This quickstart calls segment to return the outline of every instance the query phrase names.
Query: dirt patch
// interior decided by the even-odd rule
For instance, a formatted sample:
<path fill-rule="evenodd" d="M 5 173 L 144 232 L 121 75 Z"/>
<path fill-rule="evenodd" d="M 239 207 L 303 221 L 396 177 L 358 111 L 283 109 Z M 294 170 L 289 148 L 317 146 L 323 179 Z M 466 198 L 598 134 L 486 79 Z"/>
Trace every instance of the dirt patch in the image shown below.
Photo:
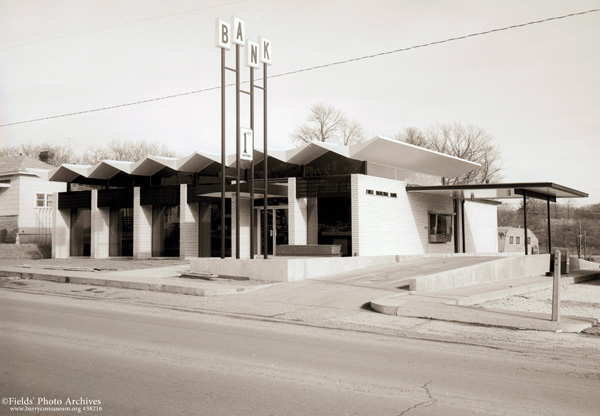
<path fill-rule="evenodd" d="M 560 309 L 561 315 L 594 318 L 600 320 L 600 279 L 593 280 L 581 283 L 561 286 L 560 299 Z M 552 288 L 542 290 L 522 295 L 517 295 L 497 300 L 486 302 L 479 305 L 483 307 L 496 309 L 548 313 L 552 313 Z"/>

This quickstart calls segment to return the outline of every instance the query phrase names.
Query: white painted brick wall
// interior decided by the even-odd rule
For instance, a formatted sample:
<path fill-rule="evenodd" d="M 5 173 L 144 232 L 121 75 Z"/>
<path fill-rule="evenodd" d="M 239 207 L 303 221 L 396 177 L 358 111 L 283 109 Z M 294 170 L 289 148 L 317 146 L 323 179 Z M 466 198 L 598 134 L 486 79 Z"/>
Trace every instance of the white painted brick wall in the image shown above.
<path fill-rule="evenodd" d="M 307 220 L 308 216 L 307 207 L 307 198 L 296 198 L 296 177 L 288 178 L 288 221 L 289 245 L 307 245 Z"/>
<path fill-rule="evenodd" d="M 98 208 L 98 190 L 91 190 L 91 239 L 90 258 L 105 258 L 109 257 L 109 245 L 110 223 L 110 208 Z"/>
<path fill-rule="evenodd" d="M 186 258 L 193 257 L 198 257 L 198 234 L 199 230 L 198 221 L 198 203 L 187 204 L 187 185 L 181 183 L 180 188 L 180 257 Z"/>
<path fill-rule="evenodd" d="M 493 204 L 483 203 L 465 200 L 465 229 L 466 251 L 471 253 L 476 252 L 482 253 L 491 252 L 498 252 L 497 214 L 497 206 Z"/>
<path fill-rule="evenodd" d="M 428 244 L 428 210 L 443 210 L 451 212 L 453 207 L 452 199 L 434 196 L 406 194 L 406 183 L 394 180 L 356 174 L 352 176 L 351 182 L 352 196 L 352 237 L 353 253 L 360 256 L 422 254 L 429 253 L 452 253 L 454 249 L 453 242 L 441 244 Z M 388 195 L 395 192 L 397 197 L 366 194 L 367 190 L 388 192 Z"/>
<path fill-rule="evenodd" d="M 54 201 L 56 201 L 53 207 L 52 216 L 53 220 L 52 235 L 52 258 L 68 258 L 70 255 L 70 210 L 58 210 L 58 192 L 54 192 Z"/>
<path fill-rule="evenodd" d="M 240 198 L 240 258 L 250 258 L 250 215 L 251 201 L 247 198 Z M 231 234 L 232 238 L 231 242 L 232 248 L 232 257 L 236 258 L 236 200 L 235 195 L 232 198 L 232 209 L 231 224 L 232 230 Z"/>
<path fill-rule="evenodd" d="M 140 205 L 140 188 L 135 186 L 134 191 L 133 211 L 134 221 L 133 256 L 136 258 L 148 258 L 152 257 L 152 206 L 144 206 Z"/>

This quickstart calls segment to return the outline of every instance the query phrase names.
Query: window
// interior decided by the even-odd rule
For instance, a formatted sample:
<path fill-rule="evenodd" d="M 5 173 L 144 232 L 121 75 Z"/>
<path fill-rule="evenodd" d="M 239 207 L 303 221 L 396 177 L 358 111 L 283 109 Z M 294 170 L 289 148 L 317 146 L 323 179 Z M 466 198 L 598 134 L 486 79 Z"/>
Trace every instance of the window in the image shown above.
<path fill-rule="evenodd" d="M 516 244 L 520 244 L 520 238 L 518 235 L 516 238 Z"/>
<path fill-rule="evenodd" d="M 49 193 L 50 194 L 42 193 L 36 193 L 35 206 L 37 208 L 48 208 L 52 207 L 53 199 L 53 194 Z"/>
<path fill-rule="evenodd" d="M 50 195 L 50 203 L 51 201 L 51 195 L 43 193 L 36 193 L 35 207 L 40 208 L 51 206 L 52 205 L 48 205 L 48 198 Z"/>
<path fill-rule="evenodd" d="M 433 213 L 429 212 L 429 243 L 445 243 L 451 241 L 452 229 L 452 214 L 444 213 Z"/>
<path fill-rule="evenodd" d="M 514 237 L 512 236 L 510 236 L 510 244 L 514 244 Z"/>
<path fill-rule="evenodd" d="M 531 237 L 528 237 L 527 240 L 527 244 L 530 245 L 531 243 Z"/>

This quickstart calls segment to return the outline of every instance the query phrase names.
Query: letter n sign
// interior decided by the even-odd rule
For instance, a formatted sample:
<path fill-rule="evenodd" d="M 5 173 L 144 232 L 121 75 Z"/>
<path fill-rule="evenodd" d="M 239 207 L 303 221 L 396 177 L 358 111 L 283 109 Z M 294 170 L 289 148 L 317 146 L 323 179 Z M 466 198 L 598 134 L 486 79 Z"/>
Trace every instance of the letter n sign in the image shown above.
<path fill-rule="evenodd" d="M 248 40 L 246 42 L 246 57 L 245 62 L 246 66 L 254 68 L 259 68 L 259 45 L 255 42 Z"/>
<path fill-rule="evenodd" d="M 216 42 L 216 46 L 220 48 L 226 49 L 230 49 L 231 41 L 231 32 L 230 25 L 224 21 L 220 19 L 216 19 L 216 37 L 215 35 Z"/>

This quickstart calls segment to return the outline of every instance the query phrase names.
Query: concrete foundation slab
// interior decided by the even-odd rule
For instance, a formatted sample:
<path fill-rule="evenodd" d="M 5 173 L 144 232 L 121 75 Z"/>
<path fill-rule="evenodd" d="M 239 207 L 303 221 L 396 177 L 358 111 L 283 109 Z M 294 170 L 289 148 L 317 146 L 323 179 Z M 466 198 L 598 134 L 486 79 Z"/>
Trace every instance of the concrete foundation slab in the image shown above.
<path fill-rule="evenodd" d="M 194 273 L 210 273 L 222 276 L 246 277 L 253 280 L 260 280 L 276 282 L 287 282 L 318 278 L 353 270 L 394 263 L 397 261 L 397 256 L 334 257 L 324 258 L 296 258 L 274 257 L 266 259 L 240 259 L 200 258 L 190 259 L 190 271 Z"/>

